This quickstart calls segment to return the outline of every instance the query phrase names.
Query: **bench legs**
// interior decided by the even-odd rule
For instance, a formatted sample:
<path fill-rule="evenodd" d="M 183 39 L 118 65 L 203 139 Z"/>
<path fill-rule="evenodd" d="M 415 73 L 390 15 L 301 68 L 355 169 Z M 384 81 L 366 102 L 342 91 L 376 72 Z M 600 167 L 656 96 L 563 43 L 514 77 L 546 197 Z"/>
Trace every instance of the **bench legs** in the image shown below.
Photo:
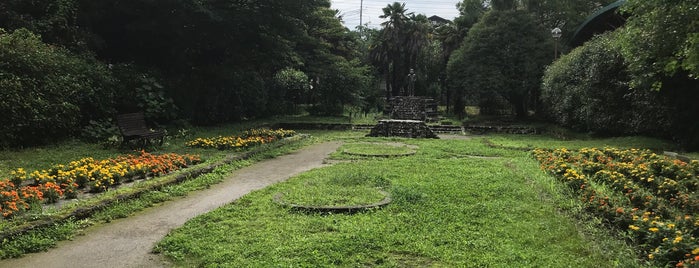
<path fill-rule="evenodd" d="M 163 146 L 162 145 L 164 141 L 164 136 L 161 136 L 157 137 L 145 137 L 129 139 L 124 139 L 122 142 L 121 147 L 125 147 L 128 145 L 129 148 L 134 149 L 144 149 L 148 146 L 154 145 L 161 146 Z"/>

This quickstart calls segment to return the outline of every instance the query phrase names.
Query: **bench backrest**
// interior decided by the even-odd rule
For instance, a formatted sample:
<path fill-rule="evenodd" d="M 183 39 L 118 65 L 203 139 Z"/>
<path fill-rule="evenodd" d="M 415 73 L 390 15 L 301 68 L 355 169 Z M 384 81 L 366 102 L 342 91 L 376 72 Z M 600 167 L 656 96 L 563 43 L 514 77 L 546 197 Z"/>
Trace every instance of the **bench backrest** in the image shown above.
<path fill-rule="evenodd" d="M 128 114 L 121 114 L 116 116 L 118 126 L 120 130 L 124 136 L 136 136 L 151 133 L 150 129 L 147 127 L 143 113 L 130 113 Z"/>

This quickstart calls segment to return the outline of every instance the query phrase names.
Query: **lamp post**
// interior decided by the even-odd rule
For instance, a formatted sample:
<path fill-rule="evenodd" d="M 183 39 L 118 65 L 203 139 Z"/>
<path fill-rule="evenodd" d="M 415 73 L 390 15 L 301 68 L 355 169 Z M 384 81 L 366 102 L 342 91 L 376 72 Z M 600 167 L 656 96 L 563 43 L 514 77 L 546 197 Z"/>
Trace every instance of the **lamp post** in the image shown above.
<path fill-rule="evenodd" d="M 555 41 L 554 44 L 554 60 L 556 60 L 558 56 L 558 44 L 559 40 L 562 35 L 562 31 L 560 28 L 556 27 L 551 32 L 551 34 Z"/>

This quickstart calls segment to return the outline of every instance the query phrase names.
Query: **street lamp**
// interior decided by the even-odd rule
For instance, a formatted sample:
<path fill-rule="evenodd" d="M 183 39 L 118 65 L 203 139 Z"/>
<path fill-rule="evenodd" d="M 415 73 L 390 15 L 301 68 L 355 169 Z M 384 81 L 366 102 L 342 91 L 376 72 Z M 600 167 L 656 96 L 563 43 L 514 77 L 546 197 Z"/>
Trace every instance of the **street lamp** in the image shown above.
<path fill-rule="evenodd" d="M 551 34 L 555 41 L 554 48 L 554 60 L 557 59 L 558 53 L 558 44 L 559 40 L 562 35 L 562 31 L 560 28 L 556 27 L 551 32 Z"/>

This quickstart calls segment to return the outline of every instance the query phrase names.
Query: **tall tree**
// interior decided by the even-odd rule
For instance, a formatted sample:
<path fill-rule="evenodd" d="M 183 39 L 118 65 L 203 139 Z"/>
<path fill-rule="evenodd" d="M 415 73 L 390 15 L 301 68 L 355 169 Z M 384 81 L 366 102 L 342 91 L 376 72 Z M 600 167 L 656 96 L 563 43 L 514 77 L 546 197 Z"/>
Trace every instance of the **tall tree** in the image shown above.
<path fill-rule="evenodd" d="M 472 28 L 461 47 L 453 54 L 448 66 L 448 78 L 452 87 L 456 88 L 458 93 L 456 98 L 462 98 L 466 92 L 480 97 L 481 103 L 485 100 L 496 98 L 503 98 L 510 104 L 518 117 L 526 117 L 533 100 L 537 99 L 540 82 L 544 67 L 549 61 L 548 53 L 551 43 L 546 34 L 547 32 L 538 25 L 530 13 L 520 10 L 491 10 Z M 458 111 L 464 107 L 454 107 Z"/>
<path fill-rule="evenodd" d="M 379 52 L 381 56 L 379 64 L 386 66 L 384 69 L 387 71 L 387 81 L 390 81 L 390 86 L 388 89 L 392 95 L 399 95 L 402 87 L 402 82 L 399 75 L 405 68 L 402 64 L 401 54 L 404 49 L 404 41 L 406 29 L 406 25 L 408 22 L 408 16 L 413 13 L 406 14 L 407 10 L 404 3 L 395 2 L 382 9 L 383 14 L 379 17 L 389 19 L 382 23 L 383 28 L 381 32 L 381 37 L 379 49 L 384 50 Z"/>
<path fill-rule="evenodd" d="M 422 49 L 428 44 L 428 36 L 431 31 L 427 18 L 423 15 L 416 15 L 413 13 L 408 13 L 404 3 L 395 2 L 382 9 L 384 13 L 381 18 L 389 19 L 381 25 L 384 27 L 380 30 L 379 38 L 375 40 L 371 48 L 371 53 L 374 64 L 379 66 L 379 68 L 385 76 L 387 83 L 387 98 L 391 95 L 398 95 L 405 90 L 405 77 L 408 73 L 409 69 L 415 69 Z"/>
<path fill-rule="evenodd" d="M 342 114 L 345 105 L 353 105 L 360 106 L 363 99 L 362 92 L 367 92 L 366 88 L 369 86 L 369 70 L 361 64 L 359 59 L 361 55 L 357 50 L 359 45 L 358 36 L 352 33 L 341 23 L 336 10 L 331 10 L 329 5 L 320 7 L 306 20 L 307 38 L 299 40 L 297 44 L 297 49 L 304 63 L 303 68 L 314 81 L 313 89 L 311 91 L 313 108 L 311 112 L 317 114 L 328 114 L 335 115 Z"/>

